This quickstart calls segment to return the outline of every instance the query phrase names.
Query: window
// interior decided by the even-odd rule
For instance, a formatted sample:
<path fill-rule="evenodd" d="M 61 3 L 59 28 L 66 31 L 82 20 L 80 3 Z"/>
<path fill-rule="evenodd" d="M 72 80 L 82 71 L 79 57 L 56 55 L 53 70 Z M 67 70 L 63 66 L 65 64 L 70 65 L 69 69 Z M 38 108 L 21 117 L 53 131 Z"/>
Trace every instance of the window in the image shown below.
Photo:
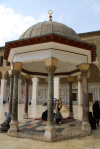
<path fill-rule="evenodd" d="M 38 92 L 38 96 L 39 98 L 43 98 L 43 89 L 39 89 Z"/>
<path fill-rule="evenodd" d="M 2 67 L 3 61 L 3 56 L 0 56 L 0 67 Z"/>

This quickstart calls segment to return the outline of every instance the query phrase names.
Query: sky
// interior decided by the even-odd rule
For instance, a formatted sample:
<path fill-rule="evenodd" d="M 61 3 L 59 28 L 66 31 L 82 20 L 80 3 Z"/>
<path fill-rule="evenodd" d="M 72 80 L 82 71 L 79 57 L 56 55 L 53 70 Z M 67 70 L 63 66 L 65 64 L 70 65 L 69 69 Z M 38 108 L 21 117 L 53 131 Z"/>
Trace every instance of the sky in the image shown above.
<path fill-rule="evenodd" d="M 76 31 L 76 33 L 82 33 L 87 32 L 100 30 L 100 0 L 48 0 L 50 1 L 44 0 L 0 0 L 0 47 L 5 46 L 5 42 L 6 42 L 14 40 L 18 40 L 22 33 L 24 32 L 30 27 L 38 22 L 47 21 L 49 20 L 48 10 L 53 10 L 52 19 L 52 21 L 56 21 L 64 24 L 70 27 Z"/>

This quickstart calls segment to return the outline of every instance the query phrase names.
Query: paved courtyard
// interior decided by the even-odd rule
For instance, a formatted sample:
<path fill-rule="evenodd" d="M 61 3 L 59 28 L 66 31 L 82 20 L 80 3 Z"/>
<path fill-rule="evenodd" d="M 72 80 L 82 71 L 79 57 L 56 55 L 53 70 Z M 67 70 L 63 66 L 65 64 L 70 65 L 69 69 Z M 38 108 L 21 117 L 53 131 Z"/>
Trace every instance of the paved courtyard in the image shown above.
<path fill-rule="evenodd" d="M 19 148 L 22 149 L 26 148 L 31 149 L 31 148 L 38 149 L 65 149 L 100 149 L 100 126 L 97 126 L 97 130 L 93 130 L 91 136 L 89 136 L 78 138 L 67 140 L 57 142 L 53 142 L 49 143 L 50 142 L 45 142 L 22 138 L 11 137 L 9 136 L 5 133 L 0 133 L 0 149 L 15 149 Z M 40 118 L 41 116 L 41 114 L 47 107 L 39 105 L 35 106 L 37 107 L 30 105 L 29 108 L 29 119 L 27 120 L 23 120 L 24 105 L 22 104 L 20 105 L 19 103 L 18 107 L 19 111 L 18 112 L 19 126 L 24 132 L 24 126 L 26 129 L 25 133 L 27 133 L 28 130 L 36 128 L 35 129 L 36 131 L 41 130 L 42 134 L 44 132 L 44 128 L 46 123 L 44 121 L 36 120 L 34 122 L 34 118 Z M 77 120 L 66 123 L 68 124 L 57 125 L 56 126 L 57 130 L 58 128 L 58 133 L 61 133 L 65 130 L 61 127 L 64 125 L 66 125 L 68 129 L 69 126 L 70 128 L 70 130 L 75 130 L 75 126 L 77 126 L 76 122 L 81 122 L 82 118 L 82 107 L 80 106 L 74 105 L 74 118 L 77 119 Z M 4 112 L 7 111 L 8 111 L 8 104 L 2 105 L 1 103 L 0 105 L 0 122 L 1 124 L 4 120 Z M 68 112 L 66 113 L 62 113 L 63 117 L 68 117 Z M 93 107 L 90 107 L 90 112 L 92 108 Z M 29 131 L 30 133 L 32 132 L 30 131 Z M 39 124 L 41 123 L 42 125 Z M 71 125 L 72 124 L 74 125 Z"/>

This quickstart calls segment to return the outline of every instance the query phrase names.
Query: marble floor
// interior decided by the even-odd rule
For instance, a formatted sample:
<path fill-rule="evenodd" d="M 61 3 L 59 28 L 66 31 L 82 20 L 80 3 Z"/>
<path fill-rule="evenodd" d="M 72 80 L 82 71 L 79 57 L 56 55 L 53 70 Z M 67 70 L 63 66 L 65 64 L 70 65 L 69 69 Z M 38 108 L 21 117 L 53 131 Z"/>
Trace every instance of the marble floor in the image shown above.
<path fill-rule="evenodd" d="M 25 149 L 23 148 L 28 149 L 62 149 L 100 149 L 100 126 L 97 126 L 97 130 L 93 130 L 91 136 L 89 136 L 78 138 L 62 141 L 50 143 L 48 142 L 44 142 L 38 141 L 27 139 L 17 138 L 8 136 L 6 133 L 0 133 L 0 149 Z M 29 107 L 29 118 L 33 118 L 37 117 L 37 118 L 41 117 L 41 113 L 47 108 L 45 106 L 37 105 L 36 107 L 31 105 Z M 75 105 L 73 106 L 74 114 L 74 118 L 77 119 L 82 120 L 82 107 L 80 106 Z M 1 124 L 4 120 L 4 112 L 8 111 L 8 105 L 7 103 L 3 105 L 1 103 L 0 106 L 0 122 Z M 23 104 L 19 104 L 18 107 L 18 117 L 19 121 L 21 121 L 23 120 L 24 106 Z M 68 116 L 68 112 L 66 113 L 62 113 L 63 117 L 67 117 Z M 92 109 L 92 107 L 90 107 L 90 112 Z"/>

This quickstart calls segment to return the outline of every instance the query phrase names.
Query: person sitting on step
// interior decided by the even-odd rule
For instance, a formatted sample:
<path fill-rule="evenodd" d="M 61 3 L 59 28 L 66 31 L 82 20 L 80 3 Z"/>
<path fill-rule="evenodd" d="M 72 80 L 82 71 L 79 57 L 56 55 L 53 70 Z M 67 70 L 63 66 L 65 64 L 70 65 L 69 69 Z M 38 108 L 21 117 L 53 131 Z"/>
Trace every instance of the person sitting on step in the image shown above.
<path fill-rule="evenodd" d="M 59 121 L 63 118 L 61 113 L 60 112 L 60 108 L 58 108 L 58 110 L 55 115 L 56 122 L 57 124 L 62 123 Z"/>
<path fill-rule="evenodd" d="M 7 112 L 5 112 L 4 116 L 5 114 L 5 121 L 1 124 L 0 129 L 0 131 L 7 131 L 10 127 L 9 122 L 10 124 L 11 119 L 10 114 Z"/>

